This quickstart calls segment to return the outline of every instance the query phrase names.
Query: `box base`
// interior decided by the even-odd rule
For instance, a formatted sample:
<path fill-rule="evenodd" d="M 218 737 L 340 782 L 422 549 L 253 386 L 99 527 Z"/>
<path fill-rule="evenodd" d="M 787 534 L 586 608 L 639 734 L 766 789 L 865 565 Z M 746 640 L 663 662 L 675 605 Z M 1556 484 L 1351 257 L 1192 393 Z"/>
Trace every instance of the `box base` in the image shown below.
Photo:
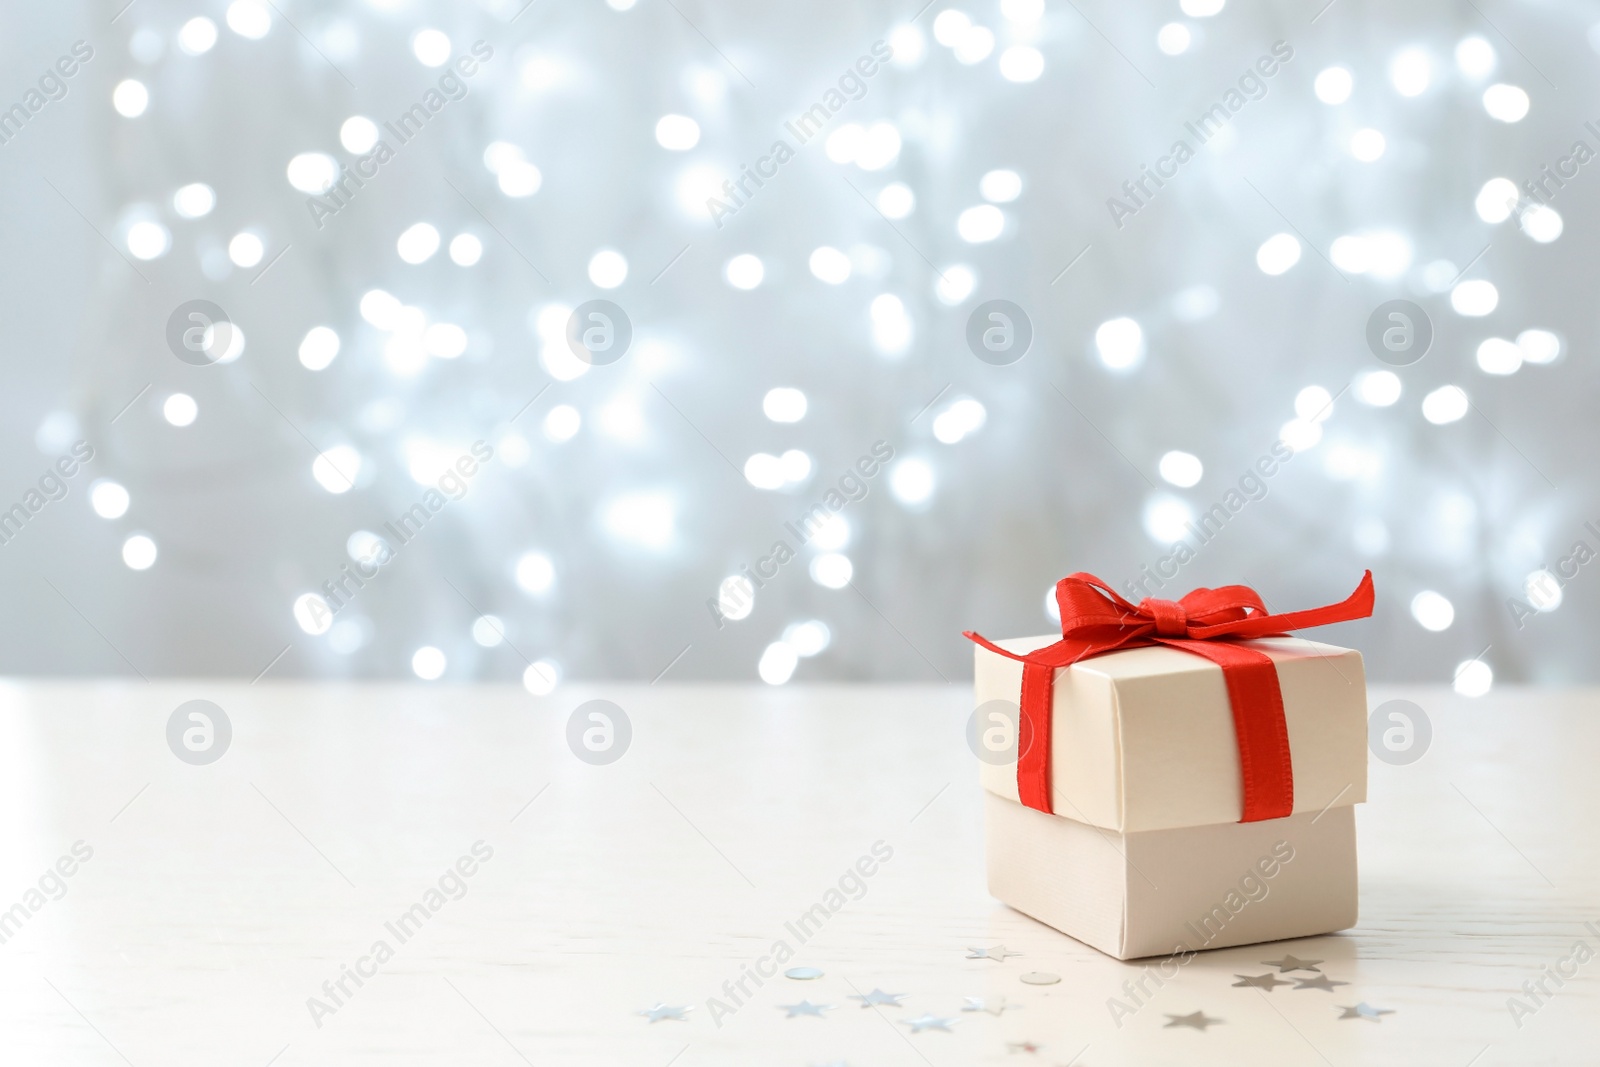
<path fill-rule="evenodd" d="M 1347 805 L 1263 822 L 1209 825 L 1123 834 L 1029 808 L 985 791 L 989 891 L 1004 903 L 1119 960 L 1324 934 L 1354 926 L 1358 910 L 1357 869 L 1353 807 Z"/>

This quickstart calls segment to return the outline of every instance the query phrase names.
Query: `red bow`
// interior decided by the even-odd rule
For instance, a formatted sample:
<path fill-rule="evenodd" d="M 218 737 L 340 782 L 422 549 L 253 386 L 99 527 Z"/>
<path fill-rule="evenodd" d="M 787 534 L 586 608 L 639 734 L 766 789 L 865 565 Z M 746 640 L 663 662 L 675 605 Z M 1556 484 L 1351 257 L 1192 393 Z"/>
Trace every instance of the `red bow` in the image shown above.
<path fill-rule="evenodd" d="M 1059 581 L 1056 588 L 1063 640 L 1021 656 L 1000 648 L 972 631 L 963 635 L 993 652 L 1023 663 L 1018 740 L 1017 778 L 1019 797 L 1024 805 L 1049 813 L 1052 687 L 1056 670 L 1087 658 L 1129 648 L 1164 645 L 1207 658 L 1222 667 L 1236 730 L 1243 785 L 1243 823 L 1291 815 L 1294 804 L 1293 773 L 1280 685 L 1272 659 L 1264 653 L 1234 642 L 1238 639 L 1285 635 L 1285 631 L 1368 617 L 1373 611 L 1374 592 L 1370 569 L 1350 597 L 1337 604 L 1276 615 L 1269 614 L 1259 594 L 1245 585 L 1195 590 L 1176 601 L 1148 597 L 1134 606 L 1095 576 L 1080 572 Z"/>

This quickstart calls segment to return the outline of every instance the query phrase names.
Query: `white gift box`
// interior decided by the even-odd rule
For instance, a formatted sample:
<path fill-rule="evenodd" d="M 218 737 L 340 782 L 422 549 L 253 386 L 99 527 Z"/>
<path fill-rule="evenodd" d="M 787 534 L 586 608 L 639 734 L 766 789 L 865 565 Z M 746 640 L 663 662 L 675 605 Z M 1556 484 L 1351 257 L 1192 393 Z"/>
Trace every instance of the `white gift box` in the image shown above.
<path fill-rule="evenodd" d="M 1286 636 L 1240 642 L 1271 656 L 1280 683 L 1294 778 L 1294 812 L 1285 818 L 1239 823 L 1244 802 L 1234 721 L 1221 666 L 1171 647 L 1143 647 L 1092 657 L 1054 673 L 1050 736 L 1052 814 L 1020 804 L 1014 761 L 980 763 L 986 803 L 989 892 L 1011 906 L 1120 960 L 1319 934 L 1351 927 L 1358 916 L 1353 804 L 1365 801 L 1367 712 L 1363 665 L 1359 652 Z M 1023 664 L 977 647 L 974 683 L 980 726 L 1014 724 Z M 1015 654 L 1036 650 L 1060 639 L 1050 636 L 995 642 Z"/>

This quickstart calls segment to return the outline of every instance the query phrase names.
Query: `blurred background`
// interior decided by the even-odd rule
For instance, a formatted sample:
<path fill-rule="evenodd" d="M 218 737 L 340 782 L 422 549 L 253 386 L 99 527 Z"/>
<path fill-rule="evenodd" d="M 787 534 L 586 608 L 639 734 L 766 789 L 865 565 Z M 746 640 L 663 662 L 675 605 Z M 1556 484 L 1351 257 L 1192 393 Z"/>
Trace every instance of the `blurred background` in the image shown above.
<path fill-rule="evenodd" d="M 1373 569 L 1377 616 L 1310 635 L 1361 648 L 1374 680 L 1453 682 L 1458 689 L 1600 680 L 1588 637 L 1600 621 L 1600 506 L 1594 479 L 1593 246 L 1600 178 L 1593 4 L 1050 0 L 762 5 L 706 1 L 99 0 L 10 6 L 0 44 L 4 409 L 0 455 L 0 669 L 10 674 L 519 680 L 539 694 L 568 679 L 960 682 L 971 674 L 968 627 L 998 638 L 1049 631 L 1055 580 L 1087 569 L 1132 597 L 1247 581 L 1278 611 L 1340 600 Z"/>

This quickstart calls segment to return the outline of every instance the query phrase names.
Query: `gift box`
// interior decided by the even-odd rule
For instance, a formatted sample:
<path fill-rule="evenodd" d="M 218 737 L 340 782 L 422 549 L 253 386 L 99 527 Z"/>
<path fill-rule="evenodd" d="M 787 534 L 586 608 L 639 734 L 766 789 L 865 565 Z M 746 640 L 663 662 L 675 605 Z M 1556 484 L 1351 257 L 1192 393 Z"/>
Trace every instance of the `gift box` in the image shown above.
<path fill-rule="evenodd" d="M 1275 616 L 1247 586 L 1195 591 L 1179 601 L 1149 599 L 1132 605 L 1091 575 L 1074 575 L 1057 584 L 1063 635 L 990 642 L 976 635 L 974 743 L 982 760 L 989 892 L 1009 905 L 1120 960 L 1329 933 L 1355 924 L 1358 899 L 1353 805 L 1366 800 L 1367 706 L 1363 661 L 1357 651 L 1287 636 L 1285 631 L 1370 615 L 1373 595 L 1369 573 L 1346 602 Z"/>

